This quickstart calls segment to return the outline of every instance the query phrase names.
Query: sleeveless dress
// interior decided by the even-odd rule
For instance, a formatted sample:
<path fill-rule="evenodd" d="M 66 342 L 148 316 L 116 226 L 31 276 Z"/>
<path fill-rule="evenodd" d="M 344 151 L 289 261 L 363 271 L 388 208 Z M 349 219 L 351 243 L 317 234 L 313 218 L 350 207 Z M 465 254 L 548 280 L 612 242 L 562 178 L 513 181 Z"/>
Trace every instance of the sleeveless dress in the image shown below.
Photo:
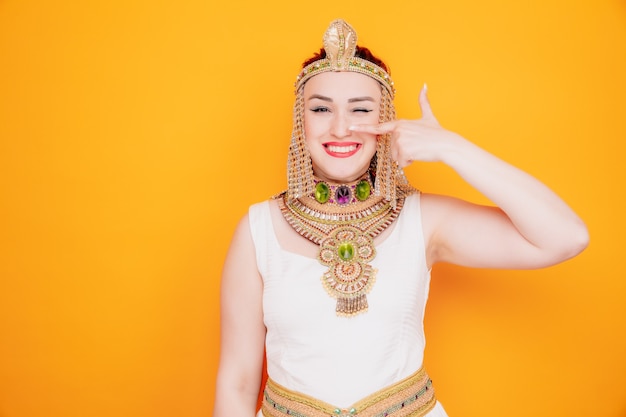
<path fill-rule="evenodd" d="M 403 208 L 390 234 L 376 248 L 377 254 L 371 265 L 378 270 L 376 280 L 367 298 L 369 307 L 367 312 L 349 318 L 337 316 L 335 312 L 336 300 L 328 295 L 322 285 L 321 278 L 326 269 L 318 260 L 297 254 L 281 247 L 274 232 L 268 201 L 252 205 L 249 210 L 249 219 L 258 268 L 264 282 L 263 299 L 264 322 L 267 328 L 266 341 L 267 370 L 269 377 L 280 385 L 339 407 L 347 407 L 370 394 L 387 387 L 409 376 L 422 367 L 425 343 L 423 321 L 430 280 L 430 271 L 426 266 L 424 242 L 421 223 L 420 194 L 416 193 L 407 197 Z M 438 402 L 434 409 L 428 413 L 428 417 L 448 417 L 443 408 Z"/>

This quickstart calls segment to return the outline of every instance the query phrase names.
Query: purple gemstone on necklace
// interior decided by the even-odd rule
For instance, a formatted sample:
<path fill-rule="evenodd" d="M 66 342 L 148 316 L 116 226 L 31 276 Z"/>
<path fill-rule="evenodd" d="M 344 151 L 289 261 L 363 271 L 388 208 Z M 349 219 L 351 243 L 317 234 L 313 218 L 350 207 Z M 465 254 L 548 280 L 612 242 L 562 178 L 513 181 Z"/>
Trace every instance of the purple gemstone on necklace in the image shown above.
<path fill-rule="evenodd" d="M 342 185 L 337 188 L 335 194 L 335 198 L 338 204 L 343 205 L 347 204 L 350 202 L 351 198 L 351 193 L 349 187 Z"/>

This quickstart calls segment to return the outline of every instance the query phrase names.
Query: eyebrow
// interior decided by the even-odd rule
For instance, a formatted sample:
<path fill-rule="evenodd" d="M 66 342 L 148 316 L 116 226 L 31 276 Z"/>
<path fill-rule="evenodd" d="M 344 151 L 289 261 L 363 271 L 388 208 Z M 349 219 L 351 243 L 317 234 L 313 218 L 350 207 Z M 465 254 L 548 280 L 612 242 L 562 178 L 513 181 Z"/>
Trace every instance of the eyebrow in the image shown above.
<path fill-rule="evenodd" d="M 369 96 L 363 96 L 361 97 L 356 97 L 348 99 L 348 102 L 351 103 L 364 101 L 368 101 L 375 102 L 374 98 L 373 98 Z M 317 94 L 312 94 L 307 100 L 318 99 L 329 102 L 333 102 L 332 98 L 325 96 Z"/>

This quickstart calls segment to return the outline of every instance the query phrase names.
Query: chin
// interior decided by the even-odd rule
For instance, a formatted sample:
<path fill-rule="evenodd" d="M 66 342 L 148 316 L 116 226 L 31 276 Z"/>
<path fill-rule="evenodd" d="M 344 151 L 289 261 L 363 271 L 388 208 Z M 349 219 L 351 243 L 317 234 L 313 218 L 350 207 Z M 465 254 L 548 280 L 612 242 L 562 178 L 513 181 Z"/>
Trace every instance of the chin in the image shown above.
<path fill-rule="evenodd" d="M 338 182 L 348 182 L 353 181 L 361 177 L 369 169 L 369 165 L 361 169 L 355 169 L 351 166 L 350 169 L 334 169 L 324 170 L 314 169 L 314 174 L 322 179 L 327 179 L 331 181 Z"/>
<path fill-rule="evenodd" d="M 345 183 L 357 180 L 368 170 L 366 169 L 358 172 L 354 172 L 331 173 L 318 175 L 321 179 L 325 179 L 331 181 L 341 183 Z"/>

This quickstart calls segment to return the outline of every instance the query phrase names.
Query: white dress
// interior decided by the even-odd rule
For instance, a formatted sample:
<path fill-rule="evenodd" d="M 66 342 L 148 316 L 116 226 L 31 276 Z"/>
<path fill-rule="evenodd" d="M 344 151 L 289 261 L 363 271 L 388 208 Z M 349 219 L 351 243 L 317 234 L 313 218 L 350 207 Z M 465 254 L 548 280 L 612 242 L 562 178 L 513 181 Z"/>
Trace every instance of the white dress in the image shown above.
<path fill-rule="evenodd" d="M 426 265 L 423 233 L 421 224 L 420 195 L 416 193 L 408 197 L 392 231 L 383 242 L 376 246 L 377 254 L 371 265 L 378 270 L 375 283 L 367 297 L 370 310 L 353 317 L 338 317 L 335 312 L 336 300 L 328 295 L 322 285 L 321 278 L 326 269 L 318 260 L 294 253 L 280 246 L 274 231 L 268 201 L 250 206 L 249 217 L 252 236 L 256 250 L 256 261 L 264 283 L 263 298 L 264 322 L 267 328 L 266 343 L 267 369 L 269 377 L 282 386 L 342 408 L 348 407 L 363 398 L 409 376 L 422 367 L 425 343 L 423 325 L 424 312 L 429 290 L 430 272 Z M 438 403 L 427 417 L 447 417 L 443 407 Z"/>

